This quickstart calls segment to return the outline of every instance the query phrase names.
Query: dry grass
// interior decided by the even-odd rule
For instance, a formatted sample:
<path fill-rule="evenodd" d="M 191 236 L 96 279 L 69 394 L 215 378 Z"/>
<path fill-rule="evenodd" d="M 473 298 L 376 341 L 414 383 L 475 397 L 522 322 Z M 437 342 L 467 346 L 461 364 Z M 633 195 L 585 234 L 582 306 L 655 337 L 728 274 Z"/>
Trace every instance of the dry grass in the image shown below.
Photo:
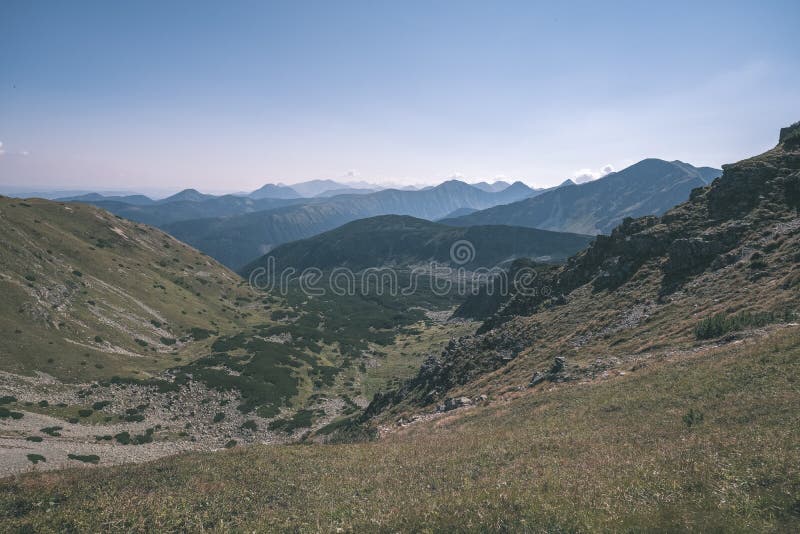
<path fill-rule="evenodd" d="M 461 410 L 438 421 L 413 425 L 378 442 L 348 445 L 257 446 L 221 453 L 184 455 L 142 465 L 27 475 L 3 481 L 0 496 L 0 516 L 3 530 L 32 527 L 38 530 L 183 530 L 402 531 L 428 530 L 465 531 L 542 531 L 651 530 L 742 531 L 796 531 L 800 524 L 800 339 L 796 328 L 787 328 L 770 336 L 654 363 L 626 376 L 584 385 L 567 385 L 548 391 L 532 390 L 511 400 L 495 400 L 490 406 Z M 703 413 L 703 422 L 688 427 L 682 417 L 691 409 Z"/>

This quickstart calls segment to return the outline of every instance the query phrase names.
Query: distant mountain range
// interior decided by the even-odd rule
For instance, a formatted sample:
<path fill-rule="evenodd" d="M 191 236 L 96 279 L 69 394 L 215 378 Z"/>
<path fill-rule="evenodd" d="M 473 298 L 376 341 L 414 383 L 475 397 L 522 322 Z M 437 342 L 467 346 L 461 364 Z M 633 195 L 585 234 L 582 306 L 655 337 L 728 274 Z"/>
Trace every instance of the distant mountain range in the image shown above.
<path fill-rule="evenodd" d="M 511 225 L 587 234 L 609 233 L 626 217 L 637 217 L 647 215 L 659 215 L 688 198 L 692 189 L 707 185 L 721 174 L 721 170 L 705 167 L 700 168 L 678 161 L 670 162 L 658 159 L 646 159 L 627 168 L 594 181 L 577 185 L 571 183 L 547 192 L 512 203 L 498 206 L 462 216 L 440 220 L 444 224 L 459 226 L 486 225 Z"/>
<path fill-rule="evenodd" d="M 271 184 L 265 184 L 264 186 L 248 194 L 247 196 L 254 199 L 269 198 L 278 198 L 282 199 L 297 198 L 301 198 L 302 195 L 292 188 L 288 186 Z"/>
<path fill-rule="evenodd" d="M 512 185 L 505 181 L 496 181 L 491 183 L 483 181 L 478 183 L 470 184 L 473 186 L 488 192 L 496 192 L 501 191 Z"/>
<path fill-rule="evenodd" d="M 188 189 L 157 201 L 141 195 L 104 196 L 95 193 L 61 199 L 90 203 L 122 217 L 160 227 L 236 270 L 281 244 L 310 237 L 359 219 L 392 214 L 422 218 L 452 226 L 516 226 L 582 234 L 608 233 L 626 217 L 660 214 L 688 198 L 692 189 L 708 184 L 722 171 L 705 167 L 700 168 L 678 161 L 647 159 L 623 170 L 594 181 L 578 185 L 569 180 L 554 188 L 534 190 L 522 183 L 488 182 L 471 185 L 455 180 L 418 190 L 385 189 L 376 191 L 328 180 L 315 180 L 292 185 L 267 184 L 249 194 L 215 196 Z"/>
<path fill-rule="evenodd" d="M 248 262 L 280 244 L 313 236 L 358 219 L 388 214 L 405 215 L 434 220 L 463 207 L 478 209 L 516 201 L 537 193 L 519 181 L 502 192 L 493 193 L 484 191 L 462 182 L 451 180 L 432 188 L 418 191 L 404 191 L 389 189 L 362 195 L 342 195 L 326 199 L 317 199 L 278 209 L 228 217 L 177 222 L 163 226 L 171 234 L 195 246 L 232 268 L 240 268 Z"/>
<path fill-rule="evenodd" d="M 298 270 L 313 267 L 325 270 L 337 267 L 345 267 L 357 271 L 372 267 L 416 265 L 430 262 L 464 268 L 493 267 L 520 257 L 527 257 L 544 262 L 562 261 L 588 246 L 593 237 L 589 236 L 517 227 L 497 226 L 451 227 L 408 216 L 387 215 L 358 220 L 313 237 L 283 244 L 241 270 L 246 277 L 253 268 L 265 265 L 268 257 L 273 257 L 278 268 L 293 267 Z M 465 263 L 452 263 L 451 248 L 460 239 L 470 243 Z"/>
<path fill-rule="evenodd" d="M 137 194 L 131 195 L 113 195 L 107 196 L 97 193 L 88 193 L 79 195 L 62 197 L 56 200 L 60 201 L 81 202 L 93 204 L 93 203 L 106 201 L 113 202 L 119 202 L 132 205 L 141 206 L 151 205 L 157 202 L 144 195 Z M 41 195 L 39 198 L 48 198 Z"/>
<path fill-rule="evenodd" d="M 135 205 L 124 202 L 107 200 L 95 201 L 82 201 L 107 210 L 119 216 L 135 221 L 155 226 L 162 227 L 173 222 L 210 217 L 226 217 L 248 213 L 273 209 L 301 202 L 304 199 L 283 199 L 269 198 L 255 199 L 232 195 L 226 195 L 202 200 L 159 201 L 149 205 Z"/>

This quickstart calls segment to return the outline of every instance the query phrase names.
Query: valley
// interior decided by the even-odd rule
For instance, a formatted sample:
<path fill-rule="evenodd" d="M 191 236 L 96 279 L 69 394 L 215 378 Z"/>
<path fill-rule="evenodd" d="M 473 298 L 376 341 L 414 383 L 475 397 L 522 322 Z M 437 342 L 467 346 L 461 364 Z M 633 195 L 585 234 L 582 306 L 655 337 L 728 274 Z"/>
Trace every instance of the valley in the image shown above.
<path fill-rule="evenodd" d="M 800 352 L 800 138 L 799 123 L 782 130 L 776 148 L 726 167 L 722 175 L 661 215 L 624 219 L 610 234 L 596 237 L 535 231 L 523 240 L 531 247 L 576 247 L 566 261 L 535 262 L 539 249 L 517 250 L 522 229 L 507 227 L 454 227 L 407 217 L 381 217 L 347 224 L 329 233 L 276 248 L 271 256 L 279 266 L 319 267 L 321 275 L 346 265 L 356 272 L 391 267 L 402 282 L 421 261 L 461 265 L 445 243 L 470 236 L 476 247 L 472 268 L 502 262 L 509 274 L 524 273 L 530 283 L 501 293 L 491 278 L 472 294 L 438 293 L 433 280 L 409 294 L 372 292 L 362 284 L 345 293 L 308 291 L 301 276 L 282 288 L 257 289 L 215 261 L 155 229 L 120 219 L 94 207 L 39 200 L 2 199 L 4 284 L 19 296 L 3 314 L 5 325 L 0 431 L 0 469 L 15 476 L 4 479 L 0 510 L 9 528 L 162 529 L 439 530 L 524 530 L 530 523 L 556 530 L 641 530 L 656 521 L 667 530 L 791 530 L 797 519 L 800 454 L 797 414 Z"/>

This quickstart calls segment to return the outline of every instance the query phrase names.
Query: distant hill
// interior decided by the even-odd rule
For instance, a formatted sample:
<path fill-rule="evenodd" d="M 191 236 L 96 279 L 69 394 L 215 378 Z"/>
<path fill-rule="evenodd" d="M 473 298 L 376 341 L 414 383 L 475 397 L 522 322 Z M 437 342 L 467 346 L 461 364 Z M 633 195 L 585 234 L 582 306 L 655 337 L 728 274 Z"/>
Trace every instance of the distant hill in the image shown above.
<path fill-rule="evenodd" d="M 301 198 L 302 195 L 289 186 L 270 184 L 265 184 L 264 186 L 248 194 L 247 196 L 254 199 L 271 198 L 284 199 Z"/>
<path fill-rule="evenodd" d="M 463 226 L 493 224 L 502 224 L 590 234 L 608 233 L 626 217 L 637 217 L 647 215 L 659 215 L 688 198 L 692 189 L 706 185 L 722 173 L 719 169 L 697 168 L 679 161 L 669 162 L 657 159 L 646 159 L 623 170 L 587 183 L 562 187 L 510 204 L 491 208 L 464 216 L 439 221 L 445 224 Z"/>
<path fill-rule="evenodd" d="M 407 215 L 432 220 L 439 218 L 459 208 L 466 207 L 481 209 L 522 199 L 535 192 L 521 183 L 498 193 L 488 193 L 459 181 L 452 180 L 428 189 L 416 191 L 404 191 L 389 189 L 363 195 L 343 195 L 325 199 L 316 199 L 297 205 L 242 215 L 183 221 L 165 225 L 165 229 L 178 238 L 197 247 L 232 268 L 239 268 L 280 244 L 313 236 L 358 219 L 388 214 Z"/>
<path fill-rule="evenodd" d="M 304 197 L 311 198 L 327 191 L 333 190 L 346 189 L 350 187 L 346 184 L 326 179 L 324 180 L 313 180 L 297 183 L 291 185 L 292 189 L 296 191 Z"/>
<path fill-rule="evenodd" d="M 183 201 L 196 202 L 200 202 L 214 198 L 215 198 L 215 195 L 205 194 L 201 193 L 195 189 L 185 189 L 177 193 L 168 197 L 159 200 L 158 203 L 167 203 Z"/>
<path fill-rule="evenodd" d="M 320 198 L 331 197 L 339 195 L 348 194 L 368 194 L 373 193 L 378 191 L 377 189 L 361 188 L 354 188 L 347 187 L 335 189 L 327 190 L 315 195 L 315 198 Z"/>
<path fill-rule="evenodd" d="M 254 268 L 265 265 L 266 257 L 273 257 L 278 268 L 293 267 L 299 270 L 314 267 L 325 270 L 337 267 L 346 267 L 356 271 L 371 267 L 415 265 L 430 262 L 467 268 L 492 267 L 519 257 L 529 257 L 548 262 L 561 261 L 585 248 L 593 238 L 589 236 L 553 232 L 528 228 L 497 226 L 459 228 L 447 226 L 408 216 L 387 215 L 358 220 L 313 237 L 281 245 L 243 269 L 245 276 Z M 461 240 L 469 241 L 473 253 L 469 255 L 470 259 L 461 265 L 451 262 L 451 246 Z"/>
<path fill-rule="evenodd" d="M 492 183 L 484 181 L 472 184 L 472 186 L 488 192 L 498 192 L 508 188 L 511 184 L 505 181 L 496 181 Z"/>
<path fill-rule="evenodd" d="M 89 203 L 104 201 L 115 202 L 119 202 L 127 204 L 141 206 L 152 205 L 156 203 L 154 200 L 144 195 L 131 195 L 117 196 L 115 195 L 107 196 L 97 193 L 90 193 L 81 195 L 55 199 L 59 201 L 82 202 Z"/>
<path fill-rule="evenodd" d="M 464 216 L 479 211 L 478 209 L 472 208 L 463 207 L 455 210 L 446 215 L 442 218 L 436 221 L 452 218 Z"/>
<path fill-rule="evenodd" d="M 163 200 L 151 205 L 136 205 L 120 201 L 102 200 L 97 201 L 87 200 L 82 201 L 102 208 L 122 217 L 135 221 L 161 227 L 167 224 L 175 222 L 206 217 L 226 217 L 277 208 L 302 202 L 302 199 L 288 199 L 266 198 L 255 199 L 233 195 L 212 196 L 204 200 L 176 200 L 167 202 Z"/>

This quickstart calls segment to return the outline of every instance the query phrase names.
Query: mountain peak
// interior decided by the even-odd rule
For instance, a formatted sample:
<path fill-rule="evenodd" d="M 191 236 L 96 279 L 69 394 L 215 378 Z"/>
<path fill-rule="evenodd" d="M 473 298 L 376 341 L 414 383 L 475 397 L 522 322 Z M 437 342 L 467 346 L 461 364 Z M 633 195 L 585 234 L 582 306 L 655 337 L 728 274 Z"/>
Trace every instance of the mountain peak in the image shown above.
<path fill-rule="evenodd" d="M 800 146 L 800 121 L 799 121 L 787 127 L 781 128 L 779 135 L 779 144 L 784 144 L 788 148 L 792 148 Z"/>
<path fill-rule="evenodd" d="M 271 183 L 267 183 L 261 187 L 251 192 L 248 196 L 255 199 L 266 198 L 279 198 L 283 199 L 294 198 L 299 198 L 302 196 L 291 187 L 280 184 L 276 185 Z"/>

